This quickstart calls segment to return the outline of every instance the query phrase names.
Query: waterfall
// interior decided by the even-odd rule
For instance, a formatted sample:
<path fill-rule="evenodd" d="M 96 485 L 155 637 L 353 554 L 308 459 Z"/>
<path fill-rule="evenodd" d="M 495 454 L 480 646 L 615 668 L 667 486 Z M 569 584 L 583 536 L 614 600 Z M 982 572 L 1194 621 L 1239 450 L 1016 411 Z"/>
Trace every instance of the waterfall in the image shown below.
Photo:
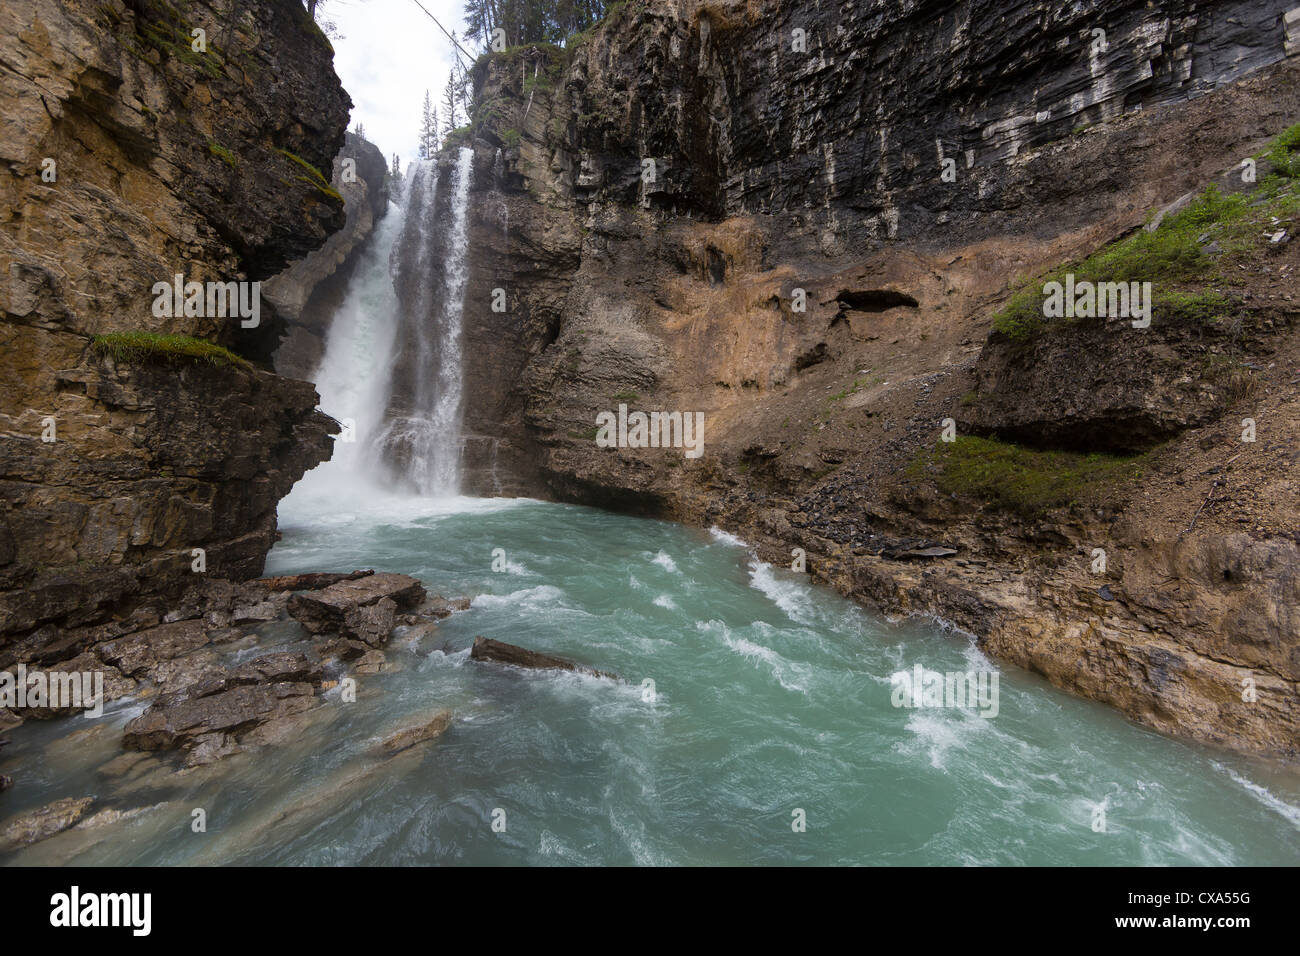
<path fill-rule="evenodd" d="M 436 161 L 423 161 L 410 166 L 401 199 L 376 228 L 364 250 L 327 334 L 324 353 L 315 375 L 321 409 L 344 425 L 331 460 L 304 478 L 299 496 L 356 488 L 358 480 L 403 486 L 423 496 L 455 496 L 459 490 L 463 383 L 462 378 L 463 302 L 468 275 L 467 236 L 473 150 L 462 147 L 448 173 L 447 196 L 439 197 L 439 168 Z"/>
<path fill-rule="evenodd" d="M 400 395 L 395 396 L 387 430 L 380 440 L 381 453 L 398 479 L 403 480 L 422 496 L 452 496 L 459 492 L 463 384 L 462 345 L 464 296 L 468 274 L 467 237 L 473 150 L 461 147 L 450 175 L 450 201 L 441 205 L 437 193 L 438 168 L 433 162 L 420 163 L 412 174 L 407 226 L 395 255 L 404 329 L 404 342 L 414 353 L 401 358 L 404 374 L 397 375 Z M 434 281 L 439 256 L 441 260 L 441 284 Z"/>
<path fill-rule="evenodd" d="M 303 483 L 324 484 L 332 477 L 350 485 L 357 475 L 370 473 L 374 459 L 373 444 L 383 425 L 389 397 L 398 305 L 390 272 L 390 256 L 403 227 L 410 194 L 410 190 L 379 222 L 362 253 L 326 336 L 324 353 L 313 377 L 320 395 L 320 408 L 344 425 L 330 462 L 305 478 Z"/>

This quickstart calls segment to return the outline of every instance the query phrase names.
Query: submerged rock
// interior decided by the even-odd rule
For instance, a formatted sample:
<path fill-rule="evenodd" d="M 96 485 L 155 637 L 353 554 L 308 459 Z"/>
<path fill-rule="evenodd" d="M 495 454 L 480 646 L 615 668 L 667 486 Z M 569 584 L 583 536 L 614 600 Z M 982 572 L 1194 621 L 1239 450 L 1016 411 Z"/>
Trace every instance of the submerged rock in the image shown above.
<path fill-rule="evenodd" d="M 128 751 L 113 758 L 98 768 L 97 773 L 110 778 L 122 777 L 130 772 L 139 764 L 150 759 L 147 753 L 136 751 Z"/>
<path fill-rule="evenodd" d="M 0 852 L 11 850 L 46 839 L 71 827 L 79 821 L 94 802 L 94 797 L 59 799 L 39 809 L 13 817 L 0 828 Z"/>
<path fill-rule="evenodd" d="M 102 810 L 76 824 L 76 830 L 90 830 L 113 825 L 165 807 L 167 803 L 158 803 L 150 806 L 139 806 L 124 810 L 120 810 L 111 808 Z"/>
<path fill-rule="evenodd" d="M 470 658 L 479 661 L 492 661 L 530 669 L 554 669 L 572 671 L 617 681 L 616 675 L 596 670 L 569 660 L 534 651 L 511 644 L 477 636 L 471 650 Z"/>
<path fill-rule="evenodd" d="M 440 709 L 430 718 L 424 717 L 389 734 L 375 747 L 373 752 L 380 755 L 389 756 L 400 752 L 419 743 L 439 737 L 449 728 L 453 713 L 447 709 Z"/>

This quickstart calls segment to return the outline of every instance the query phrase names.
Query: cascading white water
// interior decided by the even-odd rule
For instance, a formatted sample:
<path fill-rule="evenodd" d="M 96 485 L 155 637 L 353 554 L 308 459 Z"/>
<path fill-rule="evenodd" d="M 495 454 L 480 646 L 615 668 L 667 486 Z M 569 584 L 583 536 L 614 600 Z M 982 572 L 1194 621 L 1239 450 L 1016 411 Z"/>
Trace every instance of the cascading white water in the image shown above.
<path fill-rule="evenodd" d="M 320 408 L 343 424 L 330 461 L 304 477 L 299 489 L 325 491 L 332 483 L 354 484 L 358 478 L 372 476 L 377 458 L 373 443 L 382 430 L 391 387 L 391 371 L 399 307 L 390 270 L 390 256 L 404 225 L 410 190 L 380 221 L 362 254 L 327 334 L 324 353 L 313 377 L 320 395 Z"/>
<path fill-rule="evenodd" d="M 434 348 L 420 367 L 429 369 L 430 374 L 419 376 L 410 438 L 408 476 L 421 494 L 437 496 L 456 495 L 459 490 L 463 381 L 461 345 L 463 328 L 464 295 L 468 274 L 467 237 L 469 196 L 472 172 L 473 150 L 461 147 L 451 185 L 450 221 L 443 246 L 446 255 L 441 313 L 432 332 Z"/>
<path fill-rule="evenodd" d="M 450 176 L 451 197 L 441 207 L 437 201 L 438 168 L 434 162 L 419 163 L 411 172 L 406 226 L 395 259 L 403 312 L 404 343 L 415 354 L 399 357 L 397 408 L 378 442 L 379 455 L 390 464 L 392 475 L 421 495 L 440 497 L 457 495 L 459 488 L 462 406 L 462 355 L 463 303 L 468 272 L 467 243 L 469 193 L 472 174 L 473 150 L 462 147 Z M 441 290 L 428 280 L 437 255 L 443 257 Z"/>
<path fill-rule="evenodd" d="M 331 461 L 307 475 L 295 490 L 293 498 L 311 497 L 362 481 L 390 485 L 395 477 L 423 496 L 444 497 L 458 494 L 462 409 L 462 352 L 463 302 L 468 275 L 467 234 L 473 150 L 462 148 L 450 176 L 451 193 L 445 216 L 438 216 L 438 167 L 433 160 L 411 165 L 401 203 L 381 221 L 362 256 L 329 331 L 324 354 L 314 378 L 321 396 L 320 408 L 345 424 Z M 411 372 L 397 384 L 404 414 L 392 415 L 395 367 L 405 364 Z M 398 294 L 394 280 L 399 270 L 413 278 L 402 286 L 409 290 L 406 302 Z M 441 289 L 427 278 L 436 274 L 435 256 L 443 255 Z M 406 362 L 399 362 L 398 341 L 413 353 Z"/>

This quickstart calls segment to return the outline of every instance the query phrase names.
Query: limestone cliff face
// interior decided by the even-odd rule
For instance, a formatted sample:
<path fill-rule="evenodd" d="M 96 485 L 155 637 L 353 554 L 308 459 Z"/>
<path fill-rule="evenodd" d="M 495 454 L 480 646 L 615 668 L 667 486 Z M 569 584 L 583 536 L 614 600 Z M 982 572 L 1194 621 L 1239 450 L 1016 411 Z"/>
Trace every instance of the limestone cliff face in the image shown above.
<path fill-rule="evenodd" d="M 1300 750 L 1300 634 L 1293 616 L 1300 548 L 1294 534 L 1297 363 L 1294 242 L 1246 276 L 1233 323 L 1165 326 L 1152 335 L 1081 328 L 1018 345 L 990 327 L 1017 282 L 1137 230 L 1156 210 L 1211 182 L 1227 183 L 1240 161 L 1300 118 L 1300 71 L 1285 2 L 917 3 L 913 4 L 650 2 L 628 4 L 564 52 L 539 46 L 485 59 L 476 66 L 471 283 L 466 297 L 467 461 L 477 491 L 533 493 L 738 529 L 783 565 L 802 547 L 814 575 L 887 610 L 937 613 L 975 632 L 989 651 L 1166 731 L 1294 757 Z M 1104 488 L 1104 501 L 1068 504 L 1028 518 L 936 478 L 929 455 L 949 417 L 967 431 L 1049 451 L 1148 451 L 1142 479 Z M 618 408 L 705 412 L 705 450 L 596 448 L 595 415 Z M 1268 419 L 1270 435 L 1241 458 L 1237 418 Z M 1225 362 L 1256 370 L 1255 386 L 1207 372 Z M 495 288 L 507 290 L 508 312 L 490 311 Z M 1111 559 L 1100 577 L 1089 566 L 1097 547 Z M 1244 680 L 1266 691 L 1243 703 Z"/>
<path fill-rule="evenodd" d="M 332 49 L 297 2 L 195 2 L 179 8 L 152 0 L 12 0 L 0 9 L 0 209 L 0 269 L 5 275 L 0 351 L 0 634 L 21 636 L 27 654 L 58 638 L 58 625 L 88 624 L 128 610 L 135 596 L 158 595 L 193 579 L 194 548 L 206 551 L 206 573 L 240 577 L 256 573 L 275 536 L 275 505 L 304 471 L 329 456 L 331 423 L 315 411 L 315 389 L 265 370 L 284 325 L 264 299 L 258 327 L 242 329 L 240 317 L 157 316 L 152 288 L 178 274 L 201 283 L 264 279 L 323 243 L 344 221 L 343 202 L 321 177 L 342 143 L 350 103 L 332 70 Z M 95 336 L 128 331 L 187 335 L 226 346 L 252 364 L 208 365 L 153 348 L 133 356 L 92 345 Z"/>
<path fill-rule="evenodd" d="M 285 321 L 289 329 L 274 357 L 276 370 L 287 377 L 309 380 L 323 355 L 325 338 L 364 242 L 387 211 L 389 199 L 386 162 L 378 147 L 350 131 L 342 148 L 334 159 L 331 187 L 344 197 L 346 219 L 342 228 L 330 236 L 323 245 L 265 283 L 262 290 Z"/>

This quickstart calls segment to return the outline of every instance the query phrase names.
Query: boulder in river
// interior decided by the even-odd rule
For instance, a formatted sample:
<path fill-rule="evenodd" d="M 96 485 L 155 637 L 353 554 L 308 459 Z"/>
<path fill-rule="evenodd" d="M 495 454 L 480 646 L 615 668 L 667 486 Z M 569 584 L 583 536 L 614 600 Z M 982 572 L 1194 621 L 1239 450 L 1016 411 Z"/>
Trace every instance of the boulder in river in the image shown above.
<path fill-rule="evenodd" d="M 432 595 L 419 607 L 419 613 L 424 616 L 441 619 L 450 616 L 453 612 L 468 610 L 471 605 L 471 599 L 462 597 L 449 599 L 439 595 Z"/>
<path fill-rule="evenodd" d="M 373 644 L 374 636 L 383 625 L 384 619 L 397 611 L 414 608 L 425 598 L 425 590 L 420 581 L 407 575 L 392 573 L 378 573 L 352 580 L 341 581 L 318 591 L 294 594 L 288 604 L 289 614 L 313 634 L 341 631 Z M 361 611 L 386 602 L 382 609 Z M 390 620 L 388 630 L 393 626 Z"/>
<path fill-rule="evenodd" d="M 479 661 L 493 661 L 525 668 L 538 669 L 556 669 L 577 672 L 599 677 L 617 680 L 615 675 L 590 668 L 565 659 L 534 651 L 511 644 L 477 636 L 471 650 L 470 658 Z"/>
<path fill-rule="evenodd" d="M 387 641 L 396 623 L 397 606 L 393 600 L 385 597 L 373 604 L 354 608 L 346 612 L 344 619 L 343 633 L 352 638 L 363 641 L 373 647 L 378 647 Z"/>

